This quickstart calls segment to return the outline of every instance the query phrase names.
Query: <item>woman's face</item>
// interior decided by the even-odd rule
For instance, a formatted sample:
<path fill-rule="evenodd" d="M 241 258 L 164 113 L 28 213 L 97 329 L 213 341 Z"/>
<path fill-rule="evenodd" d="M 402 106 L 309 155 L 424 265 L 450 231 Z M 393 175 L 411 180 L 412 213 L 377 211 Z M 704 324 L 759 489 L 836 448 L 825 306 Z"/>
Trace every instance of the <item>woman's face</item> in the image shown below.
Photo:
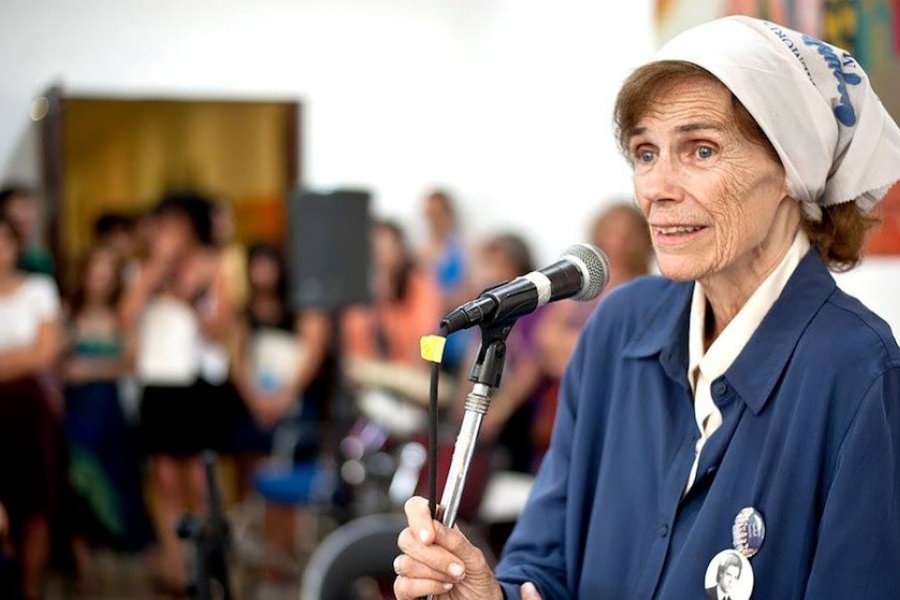
<path fill-rule="evenodd" d="M 278 263 L 271 257 L 264 254 L 261 254 L 254 257 L 250 262 L 248 269 L 248 274 L 251 286 L 254 290 L 259 291 L 263 290 L 270 291 L 276 291 L 278 284 L 280 275 Z"/>
<path fill-rule="evenodd" d="M 101 250 L 95 252 L 90 258 L 85 275 L 85 290 L 88 297 L 102 301 L 109 300 L 114 292 L 119 275 L 116 257 L 112 251 Z"/>
<path fill-rule="evenodd" d="M 677 280 L 694 280 L 725 273 L 742 276 L 754 269 L 762 259 L 767 261 L 776 236 L 799 222 L 799 207 L 787 194 L 784 170 L 761 146 L 746 139 L 738 129 L 729 89 L 717 82 L 696 78 L 671 86 L 638 122 L 629 139 L 629 153 L 634 165 L 633 181 L 640 208 L 648 221 L 660 271 L 667 277 Z"/>
<path fill-rule="evenodd" d="M 6 210 L 9 219 L 13 222 L 21 237 L 25 240 L 29 240 L 36 230 L 38 220 L 36 200 L 31 195 L 18 194 L 10 200 Z"/>
<path fill-rule="evenodd" d="M 393 272 L 401 267 L 404 261 L 405 256 L 404 249 L 402 244 L 393 231 L 385 227 L 376 227 L 373 231 L 372 235 L 374 264 L 376 268 L 384 272 Z"/>
<path fill-rule="evenodd" d="M 594 231 L 593 243 L 606 253 L 612 264 L 630 268 L 632 265 L 641 264 L 646 265 L 649 261 L 649 249 L 646 242 L 645 225 L 637 214 L 632 211 L 616 210 L 605 215 Z"/>
<path fill-rule="evenodd" d="M 477 288 L 482 289 L 513 279 L 523 274 L 518 271 L 515 264 L 508 258 L 502 250 L 488 246 L 482 250 L 479 264 L 475 265 L 474 281 Z"/>
<path fill-rule="evenodd" d="M 155 218 L 154 229 L 154 244 L 167 243 L 176 247 L 180 253 L 186 251 L 196 241 L 193 229 L 189 217 L 178 212 L 170 211 L 159 215 Z"/>
<path fill-rule="evenodd" d="M 435 196 L 431 196 L 426 199 L 425 212 L 426 220 L 433 234 L 442 235 L 449 231 L 452 227 L 452 217 L 445 202 L 441 199 Z"/>

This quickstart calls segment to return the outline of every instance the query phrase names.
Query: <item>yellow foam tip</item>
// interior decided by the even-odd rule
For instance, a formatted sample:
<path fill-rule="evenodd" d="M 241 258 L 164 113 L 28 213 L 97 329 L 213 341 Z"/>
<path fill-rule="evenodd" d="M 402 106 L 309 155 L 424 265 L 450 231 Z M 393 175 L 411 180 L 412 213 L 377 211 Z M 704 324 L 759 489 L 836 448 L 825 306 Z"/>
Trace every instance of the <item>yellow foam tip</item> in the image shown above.
<path fill-rule="evenodd" d="M 441 363 L 446 340 L 446 338 L 434 335 L 423 336 L 420 340 L 420 345 L 421 355 L 424 360 L 437 363 Z"/>

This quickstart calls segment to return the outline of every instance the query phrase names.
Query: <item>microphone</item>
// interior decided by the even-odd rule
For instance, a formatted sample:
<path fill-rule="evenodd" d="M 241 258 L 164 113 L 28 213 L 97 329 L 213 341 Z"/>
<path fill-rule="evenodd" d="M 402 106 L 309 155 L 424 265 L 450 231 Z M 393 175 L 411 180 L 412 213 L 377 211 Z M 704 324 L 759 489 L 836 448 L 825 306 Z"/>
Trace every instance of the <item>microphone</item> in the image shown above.
<path fill-rule="evenodd" d="M 609 261 L 605 254 L 593 245 L 583 243 L 571 246 L 563 254 L 558 261 L 545 268 L 487 289 L 476 298 L 448 313 L 441 321 L 441 329 L 447 336 L 451 333 L 485 323 L 498 323 L 516 318 L 532 312 L 547 303 L 569 298 L 579 301 L 588 301 L 597 297 L 609 280 Z"/>

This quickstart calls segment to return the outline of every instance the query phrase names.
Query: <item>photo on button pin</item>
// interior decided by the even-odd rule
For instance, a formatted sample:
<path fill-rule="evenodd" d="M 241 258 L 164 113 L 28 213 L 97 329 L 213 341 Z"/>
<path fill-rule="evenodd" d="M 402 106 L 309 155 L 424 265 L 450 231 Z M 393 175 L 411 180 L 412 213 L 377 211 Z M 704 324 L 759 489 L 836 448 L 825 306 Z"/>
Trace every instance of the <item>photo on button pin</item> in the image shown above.
<path fill-rule="evenodd" d="M 724 550 L 716 555 L 710 562 L 707 568 L 704 581 L 704 586 L 707 598 L 715 600 L 749 600 L 754 584 L 754 575 L 749 561 L 735 550 Z"/>

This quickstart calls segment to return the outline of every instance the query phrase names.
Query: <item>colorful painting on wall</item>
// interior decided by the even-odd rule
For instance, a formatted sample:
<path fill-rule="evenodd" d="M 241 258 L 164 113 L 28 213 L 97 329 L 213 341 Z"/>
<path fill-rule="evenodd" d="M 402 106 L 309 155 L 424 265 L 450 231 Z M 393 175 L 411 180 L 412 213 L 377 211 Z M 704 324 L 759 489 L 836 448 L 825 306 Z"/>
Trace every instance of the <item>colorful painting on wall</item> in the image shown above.
<path fill-rule="evenodd" d="M 847 50 L 857 58 L 866 70 L 884 103 L 895 119 L 900 119 L 900 0 L 655 0 L 655 16 L 658 45 L 661 45 L 678 33 L 690 27 L 721 16 L 743 14 L 763 18 L 812 35 Z"/>

